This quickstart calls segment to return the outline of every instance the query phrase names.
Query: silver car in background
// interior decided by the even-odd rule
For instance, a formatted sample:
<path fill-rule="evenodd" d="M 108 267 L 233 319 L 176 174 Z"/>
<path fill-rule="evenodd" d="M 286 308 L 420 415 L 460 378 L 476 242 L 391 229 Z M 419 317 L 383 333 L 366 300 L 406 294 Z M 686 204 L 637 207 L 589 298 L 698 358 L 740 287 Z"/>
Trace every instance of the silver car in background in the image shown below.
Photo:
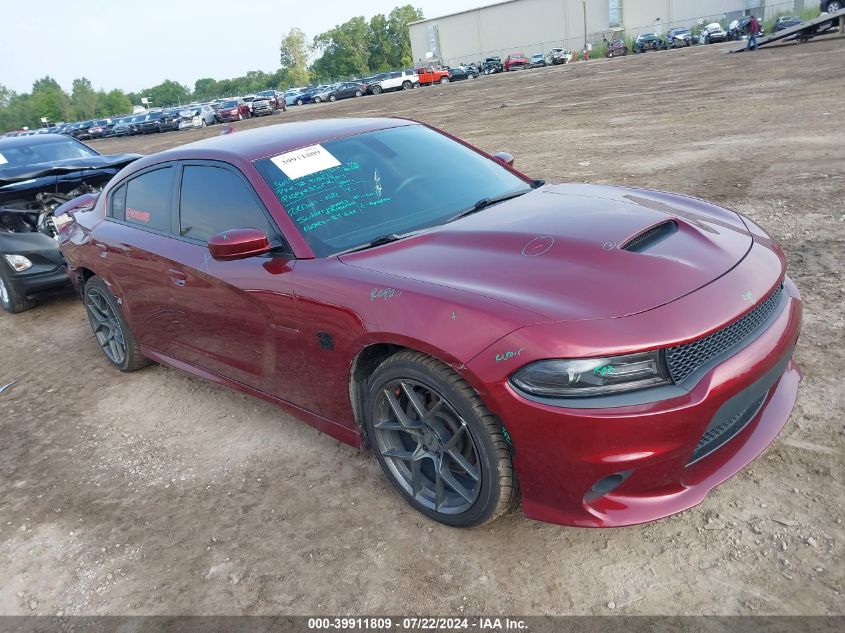
<path fill-rule="evenodd" d="M 216 118 L 215 113 L 209 104 L 204 105 L 194 104 L 183 108 L 180 112 L 181 120 L 179 124 L 179 129 L 196 128 L 204 127 L 216 123 Z"/>

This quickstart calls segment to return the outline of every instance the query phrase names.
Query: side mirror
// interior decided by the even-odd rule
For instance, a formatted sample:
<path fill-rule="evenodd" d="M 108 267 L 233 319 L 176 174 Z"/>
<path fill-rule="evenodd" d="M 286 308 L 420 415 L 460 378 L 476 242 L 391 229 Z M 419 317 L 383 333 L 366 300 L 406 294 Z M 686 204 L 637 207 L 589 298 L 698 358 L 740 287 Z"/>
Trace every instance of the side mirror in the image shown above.
<path fill-rule="evenodd" d="M 208 241 L 208 248 L 211 255 L 215 260 L 224 261 L 243 259 L 259 255 L 268 252 L 271 248 L 268 236 L 258 229 L 250 228 L 241 228 L 222 232 L 211 237 Z"/>
<path fill-rule="evenodd" d="M 509 166 L 513 166 L 514 160 L 514 156 L 507 152 L 502 151 L 497 153 L 493 155 L 494 158 L 505 164 Z"/>

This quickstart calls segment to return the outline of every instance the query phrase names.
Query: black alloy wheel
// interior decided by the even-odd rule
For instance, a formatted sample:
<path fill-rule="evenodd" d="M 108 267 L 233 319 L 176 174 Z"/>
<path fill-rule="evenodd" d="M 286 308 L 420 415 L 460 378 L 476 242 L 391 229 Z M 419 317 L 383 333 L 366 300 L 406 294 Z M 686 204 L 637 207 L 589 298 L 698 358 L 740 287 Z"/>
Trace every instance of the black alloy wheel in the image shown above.
<path fill-rule="evenodd" d="M 378 367 L 369 380 L 365 406 L 367 435 L 379 462 L 392 484 L 409 503 L 422 513 L 445 524 L 457 527 L 471 527 L 491 520 L 508 510 L 514 503 L 518 494 L 509 451 L 501 431 L 501 426 L 484 406 L 477 394 L 450 368 L 421 353 L 406 351 L 389 358 Z"/>
<path fill-rule="evenodd" d="M 93 277 L 85 284 L 84 295 L 84 303 L 93 332 L 106 358 L 121 371 L 133 371 L 148 364 L 148 360 L 141 355 L 139 346 L 121 313 L 117 302 L 105 282 L 100 277 Z"/>

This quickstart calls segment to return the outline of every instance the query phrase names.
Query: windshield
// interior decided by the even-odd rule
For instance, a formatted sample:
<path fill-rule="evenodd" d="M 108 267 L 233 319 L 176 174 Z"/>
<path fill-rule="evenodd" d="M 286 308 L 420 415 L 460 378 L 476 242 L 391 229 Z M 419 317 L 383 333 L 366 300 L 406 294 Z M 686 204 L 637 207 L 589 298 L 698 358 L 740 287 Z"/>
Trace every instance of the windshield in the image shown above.
<path fill-rule="evenodd" d="M 233 108 L 237 107 L 237 102 L 233 100 L 231 101 L 227 101 L 223 103 L 219 106 L 221 110 L 222 109 L 226 109 Z"/>
<path fill-rule="evenodd" d="M 64 137 L 59 139 L 38 143 L 9 146 L 0 149 L 0 170 L 5 168 L 53 162 L 63 160 L 81 158 L 99 155 L 95 151 L 72 139 Z"/>
<path fill-rule="evenodd" d="M 327 256 L 365 245 L 384 235 L 393 234 L 401 235 L 444 223 L 463 211 L 471 209 L 479 200 L 528 189 L 530 185 L 496 162 L 422 125 L 409 125 L 349 137 L 255 161 L 255 166 L 273 190 L 289 216 L 317 256 Z"/>

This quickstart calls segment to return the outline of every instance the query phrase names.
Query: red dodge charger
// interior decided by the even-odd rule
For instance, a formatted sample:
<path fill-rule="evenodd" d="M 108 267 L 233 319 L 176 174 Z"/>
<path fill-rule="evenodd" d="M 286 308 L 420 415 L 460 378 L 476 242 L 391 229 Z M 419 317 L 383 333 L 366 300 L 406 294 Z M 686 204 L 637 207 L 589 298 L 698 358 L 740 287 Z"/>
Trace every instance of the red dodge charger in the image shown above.
<path fill-rule="evenodd" d="M 141 159 L 120 171 L 99 196 L 68 204 L 60 245 L 106 359 L 125 372 L 157 361 L 278 404 L 342 442 L 371 448 L 393 486 L 415 509 L 445 524 L 464 527 L 486 523 L 520 502 L 530 518 L 575 526 L 620 526 L 652 520 L 692 507 L 763 451 L 783 427 L 795 403 L 800 375 L 792 356 L 802 320 L 800 294 L 785 273 L 785 254 L 761 228 L 732 211 L 687 196 L 630 188 L 576 184 L 549 185 L 516 171 L 508 154 L 491 155 L 426 125 L 399 119 L 326 119 L 267 127 L 203 140 Z"/>

